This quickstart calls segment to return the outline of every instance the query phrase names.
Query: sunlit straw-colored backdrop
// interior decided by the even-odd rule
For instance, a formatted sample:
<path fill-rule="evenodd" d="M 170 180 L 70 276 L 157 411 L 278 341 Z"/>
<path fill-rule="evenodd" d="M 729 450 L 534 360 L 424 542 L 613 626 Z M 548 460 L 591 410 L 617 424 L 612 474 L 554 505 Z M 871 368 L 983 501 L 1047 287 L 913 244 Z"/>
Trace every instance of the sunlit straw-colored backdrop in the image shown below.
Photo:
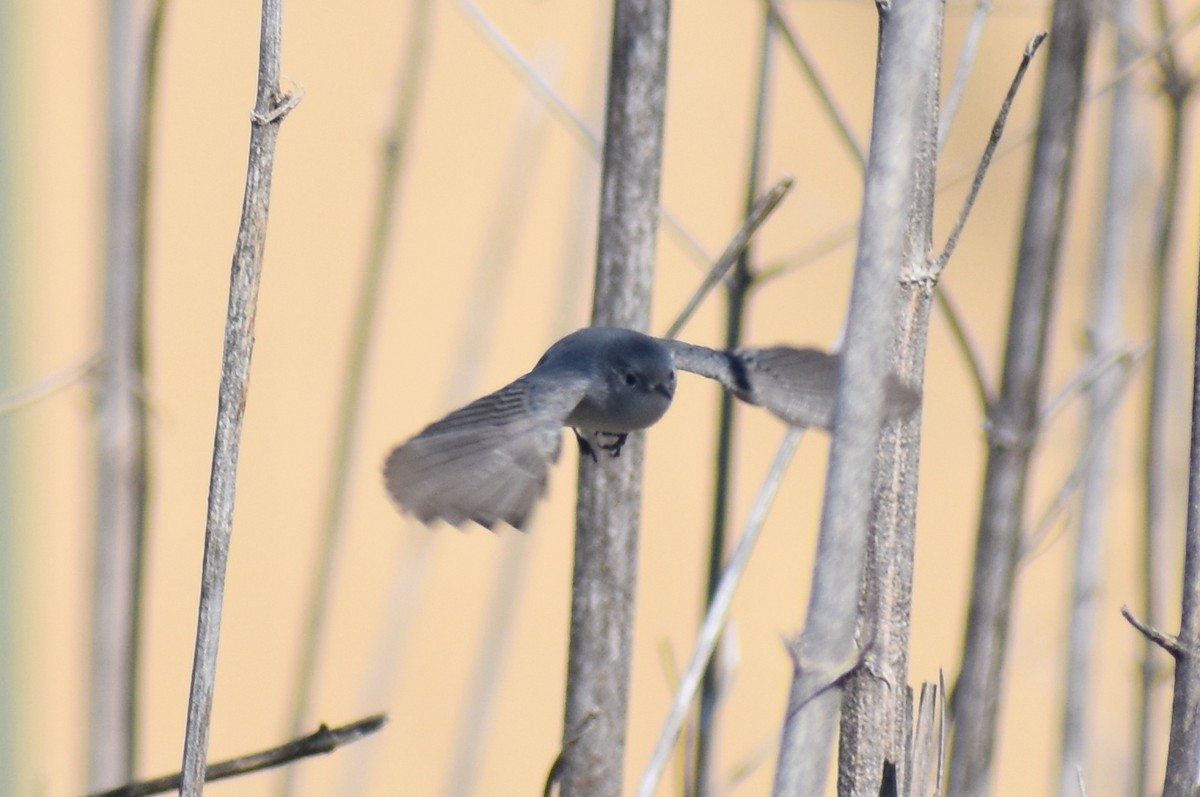
<path fill-rule="evenodd" d="M 475 793 L 502 796 L 538 794 L 561 737 L 576 452 L 569 446 L 530 534 L 418 527 L 390 507 L 377 474 L 387 448 L 463 400 L 522 374 L 557 336 L 588 321 L 599 165 L 576 135 L 541 107 L 454 2 L 440 2 L 381 301 L 385 313 L 371 355 L 346 521 L 310 726 L 386 710 L 391 724 L 368 742 L 299 767 L 299 794 L 341 794 L 359 777 L 372 795 L 437 795 L 445 788 L 500 564 L 512 546 L 525 549 L 509 642 L 485 664 L 500 674 Z M 288 4 L 282 71 L 304 97 L 281 131 L 244 439 L 211 747 L 219 759 L 283 741 L 303 610 L 327 477 L 338 387 L 409 9 L 405 1 Z M 230 260 L 240 210 L 257 56 L 256 3 L 173 3 L 167 20 L 155 145 L 149 291 L 152 468 L 139 773 L 152 776 L 179 768 Z M 100 3 L 17 3 L 10 14 L 14 97 L 14 335 L 19 383 L 30 383 L 98 351 L 102 273 L 105 15 Z M 18 431 L 15 584 L 18 672 L 18 768 L 1 781 L 22 797 L 78 795 L 85 786 L 86 663 L 94 466 L 91 385 L 82 383 L 11 417 Z M 637 782 L 700 618 L 718 389 L 685 376 L 671 412 L 649 435 L 626 783 Z M 674 6 L 662 201 L 714 258 L 737 227 L 743 204 L 762 5 L 695 0 Z M 768 794 L 790 666 L 781 641 L 802 623 L 828 440 L 812 433 L 793 465 L 733 611 L 731 684 L 720 720 L 718 774 L 746 773 L 733 794 Z M 984 451 L 983 414 L 943 319 L 934 314 L 928 360 L 911 681 L 953 677 L 960 653 Z M 1054 785 L 1072 535 L 1069 526 L 1021 569 L 996 794 L 1050 794 Z M 755 243 L 755 261 L 770 265 L 854 226 L 860 200 L 860 175 L 791 59 L 775 49 L 764 179 L 795 174 L 797 186 Z M 1087 793 L 1127 794 L 1137 641 L 1117 609 L 1137 602 L 1138 430 L 1146 387 L 1133 384 L 1115 448 Z M 1028 136 L 1044 63 L 1036 64 L 1014 108 L 1008 135 L 945 280 L 967 317 L 992 380 L 997 374 L 1028 165 Z M 609 4 L 488 0 L 483 10 L 595 131 L 601 129 Z M 1049 20 L 1041 2 L 997 2 L 943 162 L 937 236 L 949 231 L 977 158 L 1026 40 Z M 1105 99 L 1088 104 L 1045 393 L 1066 384 L 1085 359 L 1083 317 L 1099 217 Z M 831 344 L 844 318 L 854 246 L 846 244 L 766 285 L 751 299 L 747 341 Z M 787 7 L 862 142 L 868 138 L 877 20 L 870 2 L 807 0 Z M 1181 525 L 1196 228 L 1194 169 L 1190 165 L 1174 305 L 1179 365 L 1171 399 L 1176 418 L 1168 520 Z M 1146 265 L 1162 124 L 1151 71 L 1139 72 L 1143 174 L 1136 260 L 1128 275 L 1128 338 L 1145 339 Z M 739 408 L 731 528 L 739 529 L 784 429 L 761 412 Z M 653 328 L 663 331 L 700 279 L 704 268 L 665 232 L 658 249 Z M 1037 457 L 1030 523 L 1050 501 L 1079 448 L 1077 405 L 1053 425 Z M 722 333 L 723 300 L 717 293 L 683 333 L 687 339 L 716 345 Z M 382 693 L 375 661 L 390 617 L 409 613 Z M 946 23 L 947 86 L 972 6 L 951 0 Z M 211 788 L 213 795 L 270 795 L 278 779 L 270 773 Z M 1091 68 L 1093 86 L 1110 76 L 1111 29 L 1102 24 Z M 500 259 L 488 224 L 508 211 L 513 256 Z"/>

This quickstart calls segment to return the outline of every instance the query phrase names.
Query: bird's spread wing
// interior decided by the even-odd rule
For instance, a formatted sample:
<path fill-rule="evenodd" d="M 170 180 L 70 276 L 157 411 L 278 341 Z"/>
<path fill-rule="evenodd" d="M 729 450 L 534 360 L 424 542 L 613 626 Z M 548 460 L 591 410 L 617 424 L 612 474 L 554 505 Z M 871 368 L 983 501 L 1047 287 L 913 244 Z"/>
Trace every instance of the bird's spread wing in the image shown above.
<path fill-rule="evenodd" d="M 676 341 L 667 341 L 678 368 L 717 380 L 742 400 L 763 407 L 790 425 L 828 429 L 832 426 L 841 366 L 841 355 L 814 349 L 783 346 L 722 351 Z M 906 386 L 893 374 L 889 374 L 886 383 L 885 413 L 889 418 L 902 416 L 912 411 L 919 401 L 919 393 Z"/>
<path fill-rule="evenodd" d="M 526 524 L 534 504 L 545 492 L 550 466 L 557 460 L 561 449 L 561 430 L 566 417 L 585 395 L 586 380 L 562 376 L 549 381 L 532 373 L 446 416 L 391 452 L 384 467 L 385 485 L 397 506 L 427 524 L 439 518 L 457 527 L 468 519 L 490 529 L 500 520 L 520 529 Z"/>
<path fill-rule="evenodd" d="M 841 362 L 840 356 L 815 349 L 778 346 L 777 347 L 741 349 L 733 353 L 742 363 L 749 389 L 735 391 L 739 397 L 751 403 L 762 406 L 791 425 L 827 429 L 832 426 Z"/>
<path fill-rule="evenodd" d="M 716 380 L 742 400 L 763 407 L 792 426 L 828 428 L 831 424 L 840 370 L 839 357 L 814 349 L 781 346 L 761 349 L 717 350 L 673 340 L 665 342 L 671 349 L 676 367 Z"/>
<path fill-rule="evenodd" d="M 717 381 L 730 390 L 736 392 L 741 388 L 748 388 L 749 386 L 740 362 L 727 351 L 714 349 L 665 338 L 662 342 L 670 351 L 675 368 L 701 375 Z"/>

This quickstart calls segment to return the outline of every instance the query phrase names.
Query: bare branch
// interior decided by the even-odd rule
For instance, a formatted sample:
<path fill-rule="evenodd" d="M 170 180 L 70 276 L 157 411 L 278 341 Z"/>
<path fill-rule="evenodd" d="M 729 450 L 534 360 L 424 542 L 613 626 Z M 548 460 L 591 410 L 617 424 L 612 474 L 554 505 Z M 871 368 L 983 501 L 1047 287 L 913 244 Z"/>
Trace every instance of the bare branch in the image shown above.
<path fill-rule="evenodd" d="M 834 94 L 817 69 L 814 60 L 803 46 L 777 0 L 766 0 L 770 14 L 805 76 L 811 85 L 840 138 L 856 162 L 860 170 L 866 172 L 866 160 L 863 148 L 853 132 L 848 120 L 835 99 Z"/>
<path fill-rule="evenodd" d="M 252 117 L 250 151 L 243 209 L 233 258 L 208 505 L 196 642 L 188 707 L 180 793 L 181 797 L 198 797 L 203 791 L 226 573 L 232 529 L 238 455 L 248 389 L 258 292 L 265 244 L 275 146 L 283 112 L 294 104 L 294 98 L 282 92 L 279 83 L 282 28 L 282 0 L 263 0 L 257 99 Z"/>
<path fill-rule="evenodd" d="M 984 371 L 984 361 L 948 289 L 940 281 L 936 288 L 935 297 L 950 328 L 952 339 L 956 342 L 968 369 L 981 408 L 986 413 L 994 400 L 995 394 L 990 382 Z"/>
<path fill-rule="evenodd" d="M 615 797 L 621 793 L 640 516 L 644 436 L 635 433 L 626 444 L 621 457 L 600 462 L 580 456 L 561 784 L 562 797 Z M 646 330 L 649 322 L 655 245 L 658 224 L 669 27 L 668 0 L 617 0 L 614 9 L 596 273 L 592 315 L 593 324 Z"/>
<path fill-rule="evenodd" d="M 969 78 L 971 74 L 981 39 L 983 28 L 992 9 L 991 0 L 976 0 L 975 6 L 967 32 L 964 37 L 963 44 L 955 71 L 953 83 L 941 112 L 937 143 L 939 153 L 944 146 L 954 122 Z"/>
<path fill-rule="evenodd" d="M 555 116 L 566 125 L 587 148 L 588 152 L 595 158 L 601 155 L 601 138 L 587 123 L 578 112 L 569 105 L 503 33 L 472 0 L 457 0 L 456 4 L 484 38 L 536 96 L 543 100 Z M 662 220 L 666 228 L 677 240 L 685 254 L 694 261 L 707 267 L 713 260 L 698 239 L 668 207 L 659 207 Z"/>
<path fill-rule="evenodd" d="M 10 390 L 0 394 L 0 415 L 15 412 L 37 403 L 54 395 L 84 378 L 97 372 L 103 360 L 103 354 L 95 353 L 80 361 L 47 376 L 30 385 Z"/>
<path fill-rule="evenodd" d="M 1134 616 L 1127 606 L 1122 606 L 1121 613 L 1124 618 L 1150 642 L 1168 653 L 1177 660 L 1187 655 L 1196 656 L 1198 651 L 1188 649 L 1178 637 L 1164 632 L 1140 620 Z"/>
<path fill-rule="evenodd" d="M 1090 402 L 1088 428 L 1075 463 L 1051 502 L 1033 525 L 1032 530 L 1023 536 L 1020 558 L 1026 562 L 1048 548 L 1052 529 L 1065 512 L 1072 498 L 1083 485 L 1095 466 L 1098 457 L 1102 456 L 1102 449 L 1106 444 L 1115 414 L 1131 383 L 1132 367 L 1137 355 L 1124 358 L 1113 358 L 1112 362 L 1122 362 L 1127 365 L 1121 373 L 1109 374 L 1106 369 L 1097 373 L 1094 378 L 1099 381 L 1109 375 L 1114 381 L 1104 387 L 1103 402 L 1094 399 Z M 1068 670 L 1070 678 L 1077 678 L 1078 674 Z M 1094 386 L 1089 386 L 1084 390 L 1095 390 Z"/>
<path fill-rule="evenodd" d="M 1083 79 L 1095 5 L 1088 0 L 1055 0 L 1047 68 L 1039 115 L 1039 133 L 1034 152 L 1014 289 L 1000 395 L 991 412 L 988 461 L 979 524 L 963 660 L 954 703 L 955 740 L 952 752 L 949 791 L 959 797 L 980 797 L 988 793 L 1003 684 L 1003 674 L 1032 447 L 1037 430 L 1039 400 L 1060 255 L 1083 90 Z"/>
<path fill-rule="evenodd" d="M 872 640 L 864 653 L 864 666 L 847 677 L 841 711 L 838 757 L 838 791 L 844 797 L 875 797 L 895 785 L 910 783 L 914 741 L 912 691 L 908 686 L 908 675 L 922 418 L 918 412 L 885 422 L 875 451 L 865 569 L 860 587 L 856 636 Z M 928 11 L 937 16 L 936 38 L 922 47 L 918 95 L 909 112 L 915 119 L 915 142 L 910 153 L 912 182 L 905 212 L 906 233 L 904 237 L 888 367 L 911 386 L 923 383 L 933 290 L 928 265 L 931 259 L 937 165 L 938 102 L 941 77 L 943 3 Z"/>
<path fill-rule="evenodd" d="M 1198 774 L 1200 770 L 1200 289 L 1198 289 L 1195 323 L 1193 370 L 1192 413 L 1186 526 L 1181 587 L 1180 628 L 1176 658 L 1175 678 L 1163 797 L 1191 797 L 1196 794 Z M 1176 106 L 1177 115 L 1182 109 Z"/>
<path fill-rule="evenodd" d="M 794 177 L 784 176 L 758 200 L 739 230 L 730 241 L 725 250 L 713 265 L 710 271 L 663 336 L 668 339 L 676 337 L 692 316 L 695 311 L 715 286 L 720 283 L 762 225 L 778 206 L 794 185 Z"/>
<path fill-rule="evenodd" d="M 291 763 L 306 758 L 329 753 L 378 731 L 387 721 L 387 716 L 379 714 L 346 725 L 331 729 L 322 724 L 317 731 L 274 748 L 207 765 L 204 777 L 209 782 L 231 778 Z M 108 791 L 93 793 L 88 797 L 140 797 L 167 792 L 179 788 L 181 781 L 181 773 L 142 781 L 136 781 Z"/>
<path fill-rule="evenodd" d="M 953 253 L 982 185 L 992 159 L 1000 142 L 1012 104 L 1034 55 L 1040 47 L 1047 34 L 1043 32 L 1032 37 L 1026 46 L 1020 63 L 993 125 L 989 139 L 976 171 L 967 197 L 960 212 L 959 217 L 935 266 L 935 276 L 943 270 Z"/>
<path fill-rule="evenodd" d="M 845 348 L 812 589 L 803 632 L 794 647 L 795 667 L 773 793 L 778 796 L 823 793 L 841 697 L 840 687 L 824 688 L 827 677 L 852 654 L 870 517 L 874 465 L 883 414 L 883 384 L 896 307 L 896 288 L 907 236 L 915 165 L 922 151 L 919 107 L 927 89 L 930 59 L 940 57 L 941 5 L 940 1 L 879 4 L 881 24 L 873 124 Z"/>

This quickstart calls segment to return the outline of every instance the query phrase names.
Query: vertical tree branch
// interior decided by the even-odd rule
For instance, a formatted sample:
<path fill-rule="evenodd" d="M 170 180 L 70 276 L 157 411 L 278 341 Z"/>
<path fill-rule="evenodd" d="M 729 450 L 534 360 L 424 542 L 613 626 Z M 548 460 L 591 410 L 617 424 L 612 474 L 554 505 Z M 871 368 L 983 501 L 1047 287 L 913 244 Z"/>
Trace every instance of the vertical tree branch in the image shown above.
<path fill-rule="evenodd" d="M 279 84 L 282 28 L 282 0 L 263 0 L 256 104 L 253 110 L 245 195 L 232 266 L 206 524 L 203 566 L 194 659 L 188 706 L 180 790 L 181 797 L 198 797 L 203 791 L 217 659 L 224 585 L 231 539 L 238 455 L 248 387 L 258 295 L 266 233 L 275 147 L 280 124 L 299 98 L 282 92 Z"/>
<path fill-rule="evenodd" d="M 999 714 L 1004 659 L 1019 549 L 1029 462 L 1037 427 L 1039 398 L 1062 236 L 1094 4 L 1087 0 L 1057 0 L 1054 8 L 1048 60 L 1014 290 L 1000 396 L 990 418 L 988 461 L 982 502 L 964 656 L 954 700 L 955 737 L 951 759 L 949 790 L 958 797 L 978 797 L 987 793 Z"/>
<path fill-rule="evenodd" d="M 847 680 L 841 718 L 838 778 L 840 795 L 880 795 L 885 763 L 893 764 L 902 793 L 910 775 L 911 696 L 907 688 L 920 446 L 921 416 L 919 412 L 887 423 L 882 430 L 875 462 L 870 531 L 866 551 L 866 569 L 858 604 L 859 621 L 858 638 L 866 643 L 863 664 Z M 930 318 L 937 278 L 932 240 L 938 147 L 943 1 L 929 7 L 935 27 L 931 46 L 921 49 L 926 58 L 919 64 L 920 94 L 912 109 L 916 139 L 913 149 L 914 174 L 901 269 L 897 333 L 893 342 L 889 369 L 899 374 L 907 384 L 922 384 Z"/>
<path fill-rule="evenodd" d="M 561 794 L 565 797 L 615 797 L 621 791 L 637 557 L 644 437 L 632 435 L 619 458 L 597 461 L 580 457 L 572 602 L 562 760 Z M 657 231 L 669 29 L 669 0 L 617 0 L 614 10 L 596 273 L 592 323 L 646 329 L 649 321 L 655 239 Z"/>
<path fill-rule="evenodd" d="M 928 86 L 928 60 L 937 47 L 941 4 L 939 0 L 907 0 L 897 3 L 878 3 L 881 19 L 872 131 L 847 332 L 815 567 L 804 631 L 791 647 L 795 670 L 789 698 L 773 795 L 817 795 L 824 791 L 833 737 L 841 699 L 841 679 L 856 660 L 854 640 L 860 581 L 863 573 L 875 458 L 884 401 L 884 383 L 895 308 L 896 282 L 905 246 L 914 179 L 914 165 L 922 148 L 916 110 Z"/>
<path fill-rule="evenodd" d="M 1111 411 L 1120 394 L 1123 376 L 1117 369 L 1108 369 L 1088 388 L 1084 438 L 1095 441 L 1084 475 L 1080 502 L 1067 655 L 1063 674 L 1065 689 L 1058 793 L 1064 797 L 1074 797 L 1078 792 L 1078 772 L 1084 771 L 1089 703 L 1093 696 L 1093 663 L 1096 659 L 1095 636 L 1103 562 L 1103 542 L 1108 509 Z M 1122 347 L 1122 317 L 1123 273 L 1129 250 L 1129 236 L 1135 200 L 1133 192 L 1138 160 L 1127 156 L 1135 147 L 1133 79 L 1126 77 L 1115 85 L 1111 108 L 1104 217 L 1099 239 L 1088 334 L 1092 356 L 1102 359 Z M 1122 71 L 1136 54 L 1127 25 L 1132 25 L 1133 3 L 1119 0 L 1111 5 L 1115 19 L 1116 50 L 1114 60 L 1117 71 Z"/>
<path fill-rule="evenodd" d="M 1176 656 L 1175 680 L 1163 797 L 1194 797 L 1200 778 L 1200 290 L 1198 290 L 1196 318 L 1196 336 L 1194 340 L 1192 428 L 1189 469 L 1188 504 L 1182 587 L 1180 632 L 1178 636 L 1179 650 Z"/>
<path fill-rule="evenodd" d="M 1163 797 L 1195 796 L 1200 779 L 1200 310 L 1198 294 L 1194 370 L 1192 430 L 1189 470 L 1188 508 L 1184 554 L 1179 641 L 1175 677 Z M 1155 298 L 1157 302 L 1155 321 L 1155 379 L 1153 385 L 1160 393 L 1152 397 L 1152 407 L 1160 416 L 1151 421 L 1150 434 L 1159 436 L 1159 457 L 1165 441 L 1165 402 L 1166 344 L 1169 332 L 1167 302 L 1176 218 L 1180 202 L 1180 174 L 1185 142 L 1186 107 L 1194 89 L 1193 79 L 1179 71 L 1172 47 L 1166 47 L 1160 63 L 1164 72 L 1164 89 L 1170 109 L 1164 183 L 1158 212 L 1155 246 Z M 1157 517 L 1156 535 L 1147 539 L 1146 595 L 1148 607 L 1155 607 L 1172 553 L 1161 517 Z M 1156 668 L 1152 656 L 1157 655 L 1147 651 L 1143 676 L 1143 699 L 1148 706 Z M 1166 5 L 1161 2 L 1156 6 L 1165 35 L 1171 33 Z M 1148 460 L 1148 477 L 1154 468 L 1162 464 Z"/>
<path fill-rule="evenodd" d="M 92 601 L 88 781 L 93 788 L 128 781 L 133 773 L 136 706 L 137 623 L 140 562 L 145 519 L 145 421 L 142 403 L 143 295 L 139 216 L 139 174 L 141 95 L 139 16 L 130 0 L 111 0 L 108 21 L 108 78 L 105 279 L 103 319 L 104 356 L 98 400 L 96 517 Z"/>

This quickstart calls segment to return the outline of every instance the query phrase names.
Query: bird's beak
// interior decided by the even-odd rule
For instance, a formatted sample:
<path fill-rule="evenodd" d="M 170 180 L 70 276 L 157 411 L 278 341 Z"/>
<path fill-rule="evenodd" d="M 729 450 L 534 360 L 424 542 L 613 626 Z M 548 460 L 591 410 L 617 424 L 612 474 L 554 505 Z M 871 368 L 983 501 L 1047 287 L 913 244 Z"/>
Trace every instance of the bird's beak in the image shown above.
<path fill-rule="evenodd" d="M 661 393 L 663 395 L 669 400 L 673 398 L 674 386 L 672 383 L 660 383 L 654 387 L 655 392 Z"/>

